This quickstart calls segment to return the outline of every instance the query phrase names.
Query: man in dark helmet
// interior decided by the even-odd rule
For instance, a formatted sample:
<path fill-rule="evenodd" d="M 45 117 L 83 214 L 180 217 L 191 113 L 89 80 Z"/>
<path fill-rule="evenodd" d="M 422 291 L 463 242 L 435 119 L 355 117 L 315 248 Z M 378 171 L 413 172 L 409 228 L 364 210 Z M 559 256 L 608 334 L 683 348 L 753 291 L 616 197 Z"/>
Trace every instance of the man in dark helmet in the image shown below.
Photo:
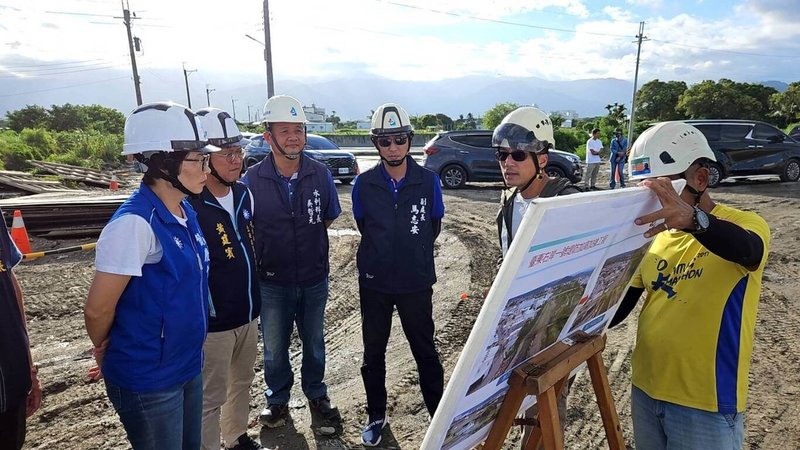
<path fill-rule="evenodd" d="M 492 141 L 505 183 L 512 188 L 501 193 L 501 207 L 497 217 L 498 235 L 503 256 L 505 256 L 520 225 L 523 217 L 533 199 L 571 194 L 581 192 L 579 188 L 572 186 L 567 178 L 551 178 L 543 171 L 547 164 L 549 151 L 554 145 L 553 126 L 547 114 L 535 107 L 521 107 L 508 114 L 494 130 Z M 562 427 L 565 423 L 568 394 L 574 378 L 570 378 L 557 399 L 557 404 Z M 532 427 L 526 426 L 523 431 L 522 448 L 524 448 Z M 535 417 L 539 411 L 535 405 L 525 412 L 525 417 Z"/>
<path fill-rule="evenodd" d="M 443 392 L 443 371 L 434 340 L 434 325 L 432 317 L 432 286 L 436 281 L 433 250 L 435 240 L 439 233 L 444 212 L 440 181 L 436 174 L 420 166 L 409 155 L 413 133 L 408 114 L 398 104 L 388 103 L 381 106 L 374 112 L 370 134 L 381 159 L 379 163 L 356 178 L 352 193 L 354 217 L 362 236 L 357 256 L 364 356 L 361 370 L 367 398 L 368 420 L 360 438 L 366 447 L 380 444 L 382 429 L 387 425 L 387 405 L 385 353 L 391 329 L 393 312 L 396 308 L 418 368 L 421 390 L 428 413 L 433 416 Z"/>

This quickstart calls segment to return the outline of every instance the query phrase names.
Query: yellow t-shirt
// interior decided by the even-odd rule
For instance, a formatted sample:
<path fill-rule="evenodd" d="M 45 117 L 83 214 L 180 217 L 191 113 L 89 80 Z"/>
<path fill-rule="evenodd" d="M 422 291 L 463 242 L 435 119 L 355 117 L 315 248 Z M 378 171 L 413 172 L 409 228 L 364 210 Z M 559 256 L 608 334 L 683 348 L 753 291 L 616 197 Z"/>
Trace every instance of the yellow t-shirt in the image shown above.
<path fill-rule="evenodd" d="M 758 235 L 764 243 L 764 255 L 756 271 L 750 271 L 737 264 L 723 259 L 712 253 L 689 233 L 665 231 L 655 237 L 632 282 L 632 286 L 646 289 L 646 299 L 639 318 L 636 346 L 632 358 L 632 383 L 652 398 L 698 409 L 726 414 L 745 411 L 749 368 L 753 345 L 753 337 L 763 272 L 770 240 L 770 231 L 766 222 L 758 215 L 717 204 L 711 212 L 716 218 L 732 222 Z"/>

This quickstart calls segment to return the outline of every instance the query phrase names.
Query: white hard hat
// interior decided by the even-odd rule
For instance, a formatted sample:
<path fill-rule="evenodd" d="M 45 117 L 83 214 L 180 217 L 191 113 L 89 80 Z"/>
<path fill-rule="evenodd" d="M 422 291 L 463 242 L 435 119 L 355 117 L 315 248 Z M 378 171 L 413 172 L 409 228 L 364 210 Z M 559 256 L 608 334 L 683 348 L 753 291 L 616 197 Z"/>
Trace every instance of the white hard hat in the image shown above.
<path fill-rule="evenodd" d="M 505 116 L 499 125 L 494 130 L 492 140 L 492 147 L 502 147 L 536 153 L 545 153 L 555 145 L 553 129 L 549 116 L 539 109 L 534 107 L 520 107 Z"/>
<path fill-rule="evenodd" d="M 631 180 L 677 175 L 684 173 L 693 163 L 702 158 L 717 161 L 715 156 L 702 132 L 693 126 L 679 121 L 663 122 L 654 125 L 643 132 L 632 146 L 629 161 L 629 172 Z"/>
<path fill-rule="evenodd" d="M 277 95 L 268 99 L 265 104 L 263 110 L 264 112 L 262 122 L 271 123 L 283 122 L 284 123 L 306 123 L 307 121 L 304 111 L 300 102 L 293 97 L 286 95 Z"/>
<path fill-rule="evenodd" d="M 199 109 L 196 113 L 199 117 L 201 123 L 207 134 L 208 140 L 210 144 L 220 147 L 225 147 L 236 146 L 243 147 L 243 138 L 234 120 L 229 113 L 221 109 L 212 107 Z"/>
<path fill-rule="evenodd" d="M 406 133 L 413 133 L 413 128 L 408 114 L 400 105 L 393 103 L 385 103 L 377 108 L 374 112 L 371 121 L 370 135 L 375 136 L 388 135 Z"/>
<path fill-rule="evenodd" d="M 206 133 L 201 124 L 197 115 L 185 106 L 171 102 L 157 102 L 143 105 L 137 108 L 127 117 L 124 128 L 124 141 L 122 155 L 140 154 L 154 152 L 197 151 L 207 153 L 219 151 L 218 147 L 208 144 Z"/>

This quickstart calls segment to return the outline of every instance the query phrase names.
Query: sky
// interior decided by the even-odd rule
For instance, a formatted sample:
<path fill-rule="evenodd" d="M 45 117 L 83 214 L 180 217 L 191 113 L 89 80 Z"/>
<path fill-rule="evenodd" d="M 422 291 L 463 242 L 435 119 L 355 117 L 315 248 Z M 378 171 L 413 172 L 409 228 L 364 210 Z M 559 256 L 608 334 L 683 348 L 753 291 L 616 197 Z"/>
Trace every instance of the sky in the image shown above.
<path fill-rule="evenodd" d="M 394 80 L 429 81 L 471 76 L 536 77 L 548 80 L 615 78 L 632 82 L 635 74 L 639 22 L 645 21 L 638 85 L 651 79 L 695 81 L 728 78 L 738 81 L 800 81 L 800 11 L 795 0 L 690 0 L 684 1 L 646 0 L 269 0 L 274 74 L 276 80 L 329 80 L 375 76 Z M 208 86 L 221 94 L 241 83 L 265 83 L 263 45 L 245 36 L 264 42 L 263 3 L 258 0 L 130 0 L 129 8 L 137 15 L 132 30 L 143 46 L 136 56 L 141 77 L 151 82 L 183 80 L 183 66 L 190 70 L 189 82 Z M 95 84 L 132 76 L 121 3 L 113 0 L 0 0 L 0 97 L 25 97 L 25 90 L 3 88 L 12 81 L 45 80 L 68 89 L 91 74 Z"/>

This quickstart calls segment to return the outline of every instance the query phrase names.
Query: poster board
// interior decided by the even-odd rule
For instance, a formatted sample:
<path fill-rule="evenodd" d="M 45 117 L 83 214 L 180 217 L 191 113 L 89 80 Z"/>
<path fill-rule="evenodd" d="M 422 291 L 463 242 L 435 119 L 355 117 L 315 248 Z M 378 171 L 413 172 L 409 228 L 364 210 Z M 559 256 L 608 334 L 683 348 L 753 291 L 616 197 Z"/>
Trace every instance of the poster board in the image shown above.
<path fill-rule="evenodd" d="M 643 236 L 649 225 L 636 226 L 634 219 L 662 208 L 656 195 L 646 187 L 532 200 L 493 283 L 457 363 L 421 446 L 425 450 L 454 450 L 471 449 L 486 438 L 508 389 L 508 380 L 513 370 L 544 350 L 579 330 L 592 334 L 604 333 L 651 241 Z M 529 395 L 523 403 L 521 412 L 535 404 L 535 397 Z M 678 180 L 672 183 L 679 193 L 686 181 Z"/>

